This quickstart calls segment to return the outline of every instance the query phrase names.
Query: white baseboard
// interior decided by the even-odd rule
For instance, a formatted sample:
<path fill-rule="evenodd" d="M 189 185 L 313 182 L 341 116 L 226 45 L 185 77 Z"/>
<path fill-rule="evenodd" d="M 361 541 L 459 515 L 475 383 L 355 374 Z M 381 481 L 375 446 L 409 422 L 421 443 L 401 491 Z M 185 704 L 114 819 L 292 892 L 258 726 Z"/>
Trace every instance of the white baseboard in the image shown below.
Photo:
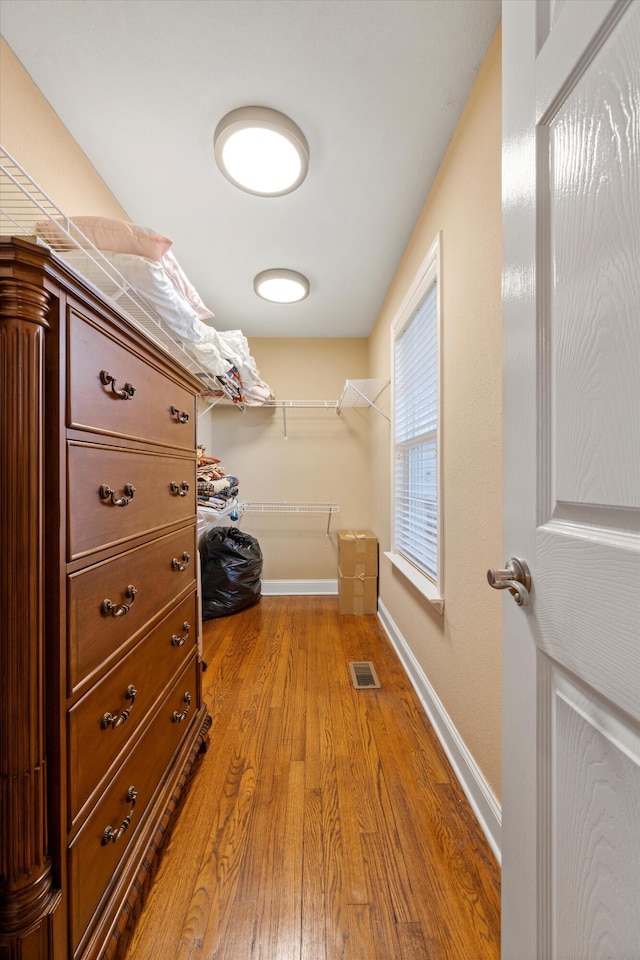
<path fill-rule="evenodd" d="M 334 580 L 263 580 L 261 584 L 261 591 L 263 596 L 310 595 L 338 595 L 338 579 Z"/>
<path fill-rule="evenodd" d="M 396 651 L 452 766 L 458 780 L 499 863 L 501 863 L 501 806 L 428 679 L 380 598 L 378 604 L 378 615 L 383 627 Z"/>

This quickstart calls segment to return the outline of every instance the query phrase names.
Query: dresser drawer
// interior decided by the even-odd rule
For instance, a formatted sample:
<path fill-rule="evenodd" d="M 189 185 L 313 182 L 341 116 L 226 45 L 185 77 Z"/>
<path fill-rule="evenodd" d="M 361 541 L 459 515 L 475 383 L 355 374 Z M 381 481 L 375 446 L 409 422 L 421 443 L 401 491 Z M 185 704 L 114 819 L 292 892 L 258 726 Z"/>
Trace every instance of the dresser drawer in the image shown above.
<path fill-rule="evenodd" d="M 113 546 L 137 536 L 152 534 L 172 523 L 192 519 L 195 513 L 196 493 L 195 459 L 168 456 L 122 448 L 106 447 L 69 441 L 67 450 L 68 456 L 69 523 L 68 558 L 73 560 L 101 547 Z"/>
<path fill-rule="evenodd" d="M 68 684 L 70 693 L 102 669 L 112 665 L 123 645 L 149 626 L 157 615 L 164 614 L 189 590 L 195 588 L 197 572 L 196 527 L 188 526 L 102 563 L 96 564 L 68 577 Z"/>
<path fill-rule="evenodd" d="M 70 317 L 69 372 L 69 426 L 188 449 L 195 448 L 195 398 L 190 392 L 123 346 L 107 332 L 73 310 Z"/>
<path fill-rule="evenodd" d="M 108 772 L 114 760 L 133 735 L 184 662 L 192 657 L 197 640 L 197 598 L 195 592 L 179 604 L 68 712 L 69 760 L 69 821 L 73 821 L 91 793 Z"/>
<path fill-rule="evenodd" d="M 68 858 L 70 882 L 72 948 L 76 949 L 114 875 L 118 864 L 125 854 L 170 763 L 197 712 L 197 663 L 194 656 L 172 688 L 169 694 L 139 740 L 124 761 L 85 823 L 69 847 Z M 185 695 L 190 696 L 190 703 L 185 702 Z"/>

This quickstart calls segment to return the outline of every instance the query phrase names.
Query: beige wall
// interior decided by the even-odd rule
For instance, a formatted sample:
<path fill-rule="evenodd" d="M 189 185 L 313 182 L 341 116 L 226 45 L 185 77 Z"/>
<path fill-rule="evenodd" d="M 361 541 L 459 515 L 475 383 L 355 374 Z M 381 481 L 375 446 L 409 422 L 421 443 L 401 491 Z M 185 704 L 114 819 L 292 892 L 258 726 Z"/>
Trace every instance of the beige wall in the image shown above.
<path fill-rule="evenodd" d="M 494 792 L 499 796 L 501 755 L 501 599 L 486 583 L 486 568 L 502 564 L 501 517 L 502 492 L 501 347 L 501 76 L 500 35 L 494 39 L 394 279 L 370 340 L 370 376 L 388 375 L 390 368 L 390 326 L 406 291 L 439 230 L 442 234 L 442 468 L 444 524 L 444 616 L 437 613 L 383 557 L 381 562 L 380 597 L 421 666 Z M 390 548 L 390 461 L 388 440 L 379 426 L 372 438 L 371 524 L 385 550 Z"/>
<path fill-rule="evenodd" d="M 367 528 L 369 520 L 369 452 L 368 429 L 371 412 L 353 408 L 338 415 L 331 409 L 287 409 L 286 414 L 288 439 L 284 439 L 282 410 L 250 408 L 244 412 L 220 405 L 199 420 L 199 435 L 208 452 L 221 458 L 226 472 L 239 477 L 241 499 L 257 502 L 273 501 L 338 503 L 341 512 L 331 517 L 330 538 L 326 537 L 327 515 L 246 514 L 240 528 L 258 537 L 264 557 L 263 580 L 337 579 L 336 531 L 344 527 Z M 281 400 L 339 400 L 346 379 L 364 378 L 367 374 L 367 341 L 363 339 L 311 339 L 251 338 L 250 347 L 261 374 Z"/>
<path fill-rule="evenodd" d="M 126 214 L 24 69 L 4 40 L 0 39 L 0 142 L 63 212 L 70 216 L 88 214 L 126 218 Z"/>

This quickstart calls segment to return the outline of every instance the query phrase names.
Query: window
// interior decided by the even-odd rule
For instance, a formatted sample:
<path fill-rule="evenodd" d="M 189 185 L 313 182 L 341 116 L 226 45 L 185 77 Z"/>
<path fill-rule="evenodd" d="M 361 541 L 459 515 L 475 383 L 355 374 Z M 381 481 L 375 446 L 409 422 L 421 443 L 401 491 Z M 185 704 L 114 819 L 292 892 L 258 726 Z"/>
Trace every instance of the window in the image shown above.
<path fill-rule="evenodd" d="M 439 376 L 440 372 L 439 237 L 425 258 L 393 323 L 393 472 L 394 518 L 393 549 L 387 556 L 439 610 L 443 608 L 441 551 L 442 507 L 440 495 L 439 464 Z"/>

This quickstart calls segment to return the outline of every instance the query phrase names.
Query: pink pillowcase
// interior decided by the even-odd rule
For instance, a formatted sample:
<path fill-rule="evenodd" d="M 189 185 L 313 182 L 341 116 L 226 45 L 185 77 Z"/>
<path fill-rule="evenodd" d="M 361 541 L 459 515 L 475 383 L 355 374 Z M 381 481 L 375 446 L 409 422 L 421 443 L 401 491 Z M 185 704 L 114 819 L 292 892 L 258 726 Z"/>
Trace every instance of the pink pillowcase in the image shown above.
<path fill-rule="evenodd" d="M 160 262 L 172 286 L 189 304 L 199 319 L 210 319 L 215 316 L 204 304 L 196 290 L 190 282 L 171 251 L 172 241 L 150 229 L 141 227 L 127 221 L 97 216 L 78 216 L 70 219 L 69 235 L 83 247 L 82 239 L 73 228 L 74 226 L 100 251 L 133 255 Z M 36 225 L 38 235 L 53 248 L 61 252 L 76 249 L 76 245 L 63 230 L 64 221 L 43 221 Z"/>
<path fill-rule="evenodd" d="M 213 318 L 214 314 L 205 306 L 197 291 L 190 282 L 171 251 L 167 251 L 163 256 L 161 261 L 162 265 L 174 288 L 185 298 L 199 318 L 203 320 Z"/>
<path fill-rule="evenodd" d="M 70 218 L 70 222 L 99 250 L 137 255 L 153 260 L 161 261 L 172 245 L 172 240 L 151 230 L 136 225 L 127 221 L 97 216 L 80 216 Z M 64 231 L 60 228 L 64 222 L 38 222 L 36 229 L 39 236 L 55 249 L 68 249 L 70 242 Z M 81 243 L 81 238 L 75 235 L 75 231 L 71 227 L 70 234 Z"/>

